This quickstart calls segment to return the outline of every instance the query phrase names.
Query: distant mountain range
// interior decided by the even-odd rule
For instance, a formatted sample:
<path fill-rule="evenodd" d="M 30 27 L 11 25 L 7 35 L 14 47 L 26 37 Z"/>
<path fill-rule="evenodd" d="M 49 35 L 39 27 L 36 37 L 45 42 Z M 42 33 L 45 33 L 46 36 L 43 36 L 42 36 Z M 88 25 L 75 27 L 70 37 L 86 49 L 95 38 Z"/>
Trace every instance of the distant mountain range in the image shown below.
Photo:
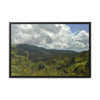
<path fill-rule="evenodd" d="M 39 47 L 32 45 L 24 44 L 20 44 L 15 46 L 17 50 L 17 54 L 20 55 L 26 56 L 25 55 L 27 54 L 25 52 L 27 51 L 29 54 L 29 58 L 34 61 L 37 61 L 41 59 L 47 59 L 51 57 L 58 56 L 75 56 L 79 54 L 80 53 L 70 50 L 59 50 L 51 49 L 47 49 L 40 47 Z"/>

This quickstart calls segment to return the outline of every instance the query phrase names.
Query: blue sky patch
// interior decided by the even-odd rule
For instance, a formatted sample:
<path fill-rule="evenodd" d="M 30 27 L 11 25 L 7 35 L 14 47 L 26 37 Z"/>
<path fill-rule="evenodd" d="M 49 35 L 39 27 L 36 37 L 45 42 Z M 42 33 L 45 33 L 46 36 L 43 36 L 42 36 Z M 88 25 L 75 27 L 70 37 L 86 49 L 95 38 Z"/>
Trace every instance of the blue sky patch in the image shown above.
<path fill-rule="evenodd" d="M 89 24 L 65 24 L 68 25 L 70 27 L 71 31 L 71 32 L 76 33 L 74 32 L 79 33 L 80 31 L 84 31 L 83 30 L 87 32 L 88 34 L 89 32 Z"/>

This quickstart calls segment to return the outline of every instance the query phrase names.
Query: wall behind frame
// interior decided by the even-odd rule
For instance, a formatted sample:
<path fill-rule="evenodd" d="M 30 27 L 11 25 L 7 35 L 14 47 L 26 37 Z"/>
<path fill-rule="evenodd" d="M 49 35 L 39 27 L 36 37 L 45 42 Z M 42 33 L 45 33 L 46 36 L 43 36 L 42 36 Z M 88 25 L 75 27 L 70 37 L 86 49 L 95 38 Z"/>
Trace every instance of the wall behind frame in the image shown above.
<path fill-rule="evenodd" d="M 86 0 L 82 1 L 78 0 L 73 1 L 73 0 L 68 1 L 66 0 L 61 1 L 55 0 L 48 0 L 50 1 L 44 0 L 29 0 L 12 0 L 8 1 L 2 0 L 4 1 L 0 1 L 0 10 L 1 14 L 0 19 L 1 34 L 0 41 L 1 50 L 0 59 L 0 80 L 1 78 L 0 86 L 0 90 L 1 94 L 0 99 L 3 100 L 9 99 L 12 100 L 28 100 L 26 99 L 33 100 L 33 99 L 40 100 L 67 100 L 65 99 L 73 100 L 77 99 L 78 100 L 100 99 L 99 95 L 100 85 L 100 77 L 99 79 L 100 73 L 99 60 L 100 50 L 99 45 L 100 41 L 99 36 L 99 29 L 100 17 L 99 12 L 98 14 L 100 8 L 99 5 L 99 0 L 94 1 Z M 36 22 L 52 21 L 56 21 L 73 22 L 88 22 L 86 21 L 92 22 L 92 78 L 90 79 L 9 79 L 9 66 L 8 68 L 9 62 L 9 22 L 13 22 L 11 21 L 18 22 Z"/>

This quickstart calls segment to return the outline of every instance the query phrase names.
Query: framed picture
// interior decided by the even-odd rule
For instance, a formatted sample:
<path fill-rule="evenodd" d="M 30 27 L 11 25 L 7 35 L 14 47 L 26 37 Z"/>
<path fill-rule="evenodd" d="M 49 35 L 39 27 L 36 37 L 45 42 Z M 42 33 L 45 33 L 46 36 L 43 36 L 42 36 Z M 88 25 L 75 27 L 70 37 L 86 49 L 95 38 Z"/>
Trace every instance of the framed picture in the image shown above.
<path fill-rule="evenodd" d="M 10 22 L 9 25 L 9 51 L 9 77 L 12 78 L 91 78 L 91 22 Z"/>

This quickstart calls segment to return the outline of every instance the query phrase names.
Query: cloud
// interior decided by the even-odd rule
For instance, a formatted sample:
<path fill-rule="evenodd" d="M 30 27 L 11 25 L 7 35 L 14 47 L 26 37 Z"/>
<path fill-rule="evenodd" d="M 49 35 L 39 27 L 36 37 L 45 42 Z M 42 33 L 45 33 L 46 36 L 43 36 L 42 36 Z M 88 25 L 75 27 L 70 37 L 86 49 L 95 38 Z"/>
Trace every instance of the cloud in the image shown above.
<path fill-rule="evenodd" d="M 55 49 L 72 50 L 79 51 L 88 50 L 89 48 L 89 34 L 84 30 L 80 31 L 76 36 L 76 33 L 72 33 L 70 27 L 64 24 L 12 24 L 11 29 L 11 42 L 15 44 L 24 44 L 22 43 L 26 44 L 35 45 L 41 47 L 43 47 L 49 49 Z"/>

